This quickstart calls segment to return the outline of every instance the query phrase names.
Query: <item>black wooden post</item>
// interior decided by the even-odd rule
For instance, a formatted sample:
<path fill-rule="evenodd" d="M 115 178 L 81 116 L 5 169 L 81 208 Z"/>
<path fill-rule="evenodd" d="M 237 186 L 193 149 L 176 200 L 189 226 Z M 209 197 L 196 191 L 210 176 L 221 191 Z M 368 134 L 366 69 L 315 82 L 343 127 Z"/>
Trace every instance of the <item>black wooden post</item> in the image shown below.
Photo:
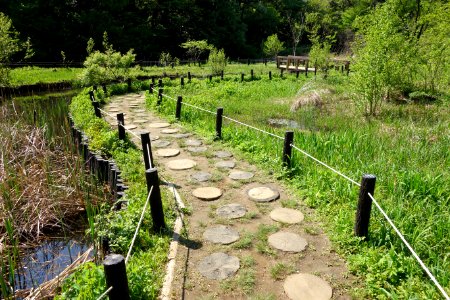
<path fill-rule="evenodd" d="M 355 223 L 354 232 L 356 236 L 368 238 L 368 230 L 371 210 L 372 200 L 367 193 L 370 193 L 373 197 L 375 186 L 376 180 L 376 176 L 369 174 L 365 174 L 362 178 L 360 187 L 358 204 Z"/>
<path fill-rule="evenodd" d="M 157 104 L 158 106 L 161 105 L 162 101 L 162 96 L 163 98 L 162 93 L 163 95 L 163 89 L 161 88 L 159 88 L 158 93 L 158 97 Z"/>
<path fill-rule="evenodd" d="M 151 82 L 153 85 L 154 87 L 155 83 L 155 76 L 152 76 L 151 79 L 152 82 Z"/>
<path fill-rule="evenodd" d="M 216 117 L 216 137 L 217 139 L 221 139 L 222 137 L 222 124 L 223 108 L 221 107 L 219 108 L 217 108 Z"/>
<path fill-rule="evenodd" d="M 100 105 L 98 101 L 93 101 L 92 103 L 93 105 L 96 117 L 101 118 Z"/>
<path fill-rule="evenodd" d="M 254 78 L 254 72 L 252 68 L 251 70 L 251 80 L 255 79 Z"/>
<path fill-rule="evenodd" d="M 272 80 L 272 73 L 273 72 L 269 71 L 269 80 Z"/>
<path fill-rule="evenodd" d="M 128 92 L 131 92 L 131 78 L 128 78 L 127 81 L 127 88 Z"/>
<path fill-rule="evenodd" d="M 250 59 L 247 59 L 247 64 L 250 65 Z"/>
<path fill-rule="evenodd" d="M 146 175 L 147 189 L 148 193 L 153 185 L 153 190 L 150 198 L 150 202 L 151 214 L 153 222 L 153 228 L 155 231 L 159 231 L 165 227 L 164 215 L 159 184 L 159 180 L 157 170 L 156 168 L 150 168 L 145 171 Z"/>
<path fill-rule="evenodd" d="M 159 79 L 158 82 L 158 87 L 162 88 L 161 87 L 163 86 L 162 81 L 162 79 Z"/>
<path fill-rule="evenodd" d="M 182 75 L 180 78 L 180 83 L 181 87 L 184 87 L 184 78 Z"/>
<path fill-rule="evenodd" d="M 314 66 L 314 76 L 318 75 L 317 74 L 317 63 L 315 63 Z"/>
<path fill-rule="evenodd" d="M 188 72 L 188 82 L 191 82 L 191 74 L 192 73 Z"/>
<path fill-rule="evenodd" d="M 208 76 L 209 78 L 209 82 L 212 82 L 212 77 L 214 76 L 210 75 Z"/>
<path fill-rule="evenodd" d="M 97 85 L 93 85 L 93 90 L 96 91 L 97 91 L 98 88 Z"/>
<path fill-rule="evenodd" d="M 37 112 L 35 109 L 33 112 L 33 123 L 35 127 L 37 123 Z"/>
<path fill-rule="evenodd" d="M 281 69 L 280 72 L 280 77 L 282 78 L 283 77 L 284 69 Z"/>
<path fill-rule="evenodd" d="M 220 77 L 221 75 L 221 80 L 225 79 L 224 78 L 224 72 L 222 69 L 221 73 Z"/>
<path fill-rule="evenodd" d="M 105 95 L 107 94 L 107 89 L 106 84 L 102 84 L 102 89 Z"/>
<path fill-rule="evenodd" d="M 293 140 L 294 136 L 294 132 L 292 131 L 286 131 L 285 134 L 284 145 L 283 150 L 283 154 L 282 158 L 283 166 L 288 168 L 291 166 L 292 148 Z"/>
<path fill-rule="evenodd" d="M 129 300 L 130 298 L 126 271 L 125 260 L 123 256 L 119 254 L 110 254 L 105 257 L 103 263 L 104 271 L 105 275 L 107 288 L 112 287 L 112 289 L 109 293 L 109 300 Z"/>
<path fill-rule="evenodd" d="M 306 61 L 305 66 L 305 77 L 308 77 L 308 71 L 309 65 L 309 61 Z"/>
<path fill-rule="evenodd" d="M 89 91 L 90 100 L 93 102 L 94 101 L 95 101 L 94 91 Z"/>
<path fill-rule="evenodd" d="M 299 71 L 296 71 L 296 78 L 299 78 Z"/>
<path fill-rule="evenodd" d="M 241 82 L 245 81 L 244 80 L 244 73 L 241 73 Z"/>
<path fill-rule="evenodd" d="M 176 109 L 175 116 L 177 120 L 180 120 L 181 116 L 182 99 L 182 96 L 178 96 L 177 99 Z"/>
<path fill-rule="evenodd" d="M 154 88 L 154 84 L 152 83 L 150 84 L 149 93 L 152 94 L 153 94 Z"/>
<path fill-rule="evenodd" d="M 145 169 L 146 170 L 150 168 L 154 165 L 153 160 L 153 158 L 151 146 L 150 134 L 147 132 L 143 132 L 145 133 L 141 133 L 141 142 L 143 153 Z"/>
<path fill-rule="evenodd" d="M 123 113 L 119 113 L 118 115 L 117 113 L 118 129 L 119 139 L 121 140 L 125 140 L 125 128 L 122 126 L 125 126 L 124 121 L 124 115 Z"/>

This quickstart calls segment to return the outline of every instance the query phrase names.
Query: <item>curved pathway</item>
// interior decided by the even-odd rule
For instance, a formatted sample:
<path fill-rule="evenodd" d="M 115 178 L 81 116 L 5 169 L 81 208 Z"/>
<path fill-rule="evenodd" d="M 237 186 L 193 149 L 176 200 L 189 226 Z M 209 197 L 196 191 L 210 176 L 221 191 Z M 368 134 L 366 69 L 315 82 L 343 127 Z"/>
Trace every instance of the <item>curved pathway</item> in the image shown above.
<path fill-rule="evenodd" d="M 118 112 L 125 112 L 125 126 L 137 133 L 144 131 L 150 132 L 155 163 L 159 173 L 176 184 L 189 211 L 185 218 L 185 236 L 181 238 L 176 260 L 175 277 L 171 292 L 171 299 L 350 299 L 348 292 L 355 284 L 355 279 L 349 274 L 344 262 L 332 249 L 329 240 L 323 233 L 319 223 L 315 222 L 314 214 L 278 182 L 265 172 L 237 157 L 219 142 L 210 143 L 185 130 L 178 124 L 172 124 L 144 109 L 145 94 L 128 94 L 123 96 L 112 97 L 111 101 L 104 109 L 114 115 Z M 117 123 L 110 118 L 106 118 L 113 126 Z M 141 141 L 135 140 L 139 146 Z"/>

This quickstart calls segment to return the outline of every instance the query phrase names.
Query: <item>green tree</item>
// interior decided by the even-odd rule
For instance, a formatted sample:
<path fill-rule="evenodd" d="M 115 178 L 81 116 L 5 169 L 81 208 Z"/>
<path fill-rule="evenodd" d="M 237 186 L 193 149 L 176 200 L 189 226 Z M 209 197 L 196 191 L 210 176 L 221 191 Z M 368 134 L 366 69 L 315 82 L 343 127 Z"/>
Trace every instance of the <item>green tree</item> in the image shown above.
<path fill-rule="evenodd" d="M 284 43 L 279 40 L 277 34 L 273 34 L 268 37 L 267 38 L 263 45 L 263 53 L 269 57 L 276 57 L 278 53 L 284 49 Z"/>
<path fill-rule="evenodd" d="M 187 50 L 187 54 L 191 57 L 192 60 L 197 61 L 198 61 L 201 55 L 206 52 L 211 50 L 214 46 L 207 44 L 209 43 L 205 40 L 188 40 L 188 41 L 181 44 L 180 47 Z"/>
<path fill-rule="evenodd" d="M 14 30 L 11 19 L 4 14 L 0 12 L 0 85 L 9 85 L 9 69 L 7 65 L 10 61 L 11 56 L 20 51 L 22 47 L 18 37 L 18 32 Z"/>

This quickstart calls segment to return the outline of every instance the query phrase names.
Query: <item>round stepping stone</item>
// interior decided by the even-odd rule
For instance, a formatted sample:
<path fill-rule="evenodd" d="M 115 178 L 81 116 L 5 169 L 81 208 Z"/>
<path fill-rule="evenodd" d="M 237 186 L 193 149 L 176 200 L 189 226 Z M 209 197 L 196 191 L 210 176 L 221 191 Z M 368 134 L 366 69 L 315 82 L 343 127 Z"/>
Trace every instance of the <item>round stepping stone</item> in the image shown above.
<path fill-rule="evenodd" d="M 227 254 L 222 252 L 218 252 L 210 255 L 201 260 L 197 266 L 197 270 L 205 277 L 210 279 L 221 280 L 231 277 L 236 273 L 240 266 L 238 258 Z"/>
<path fill-rule="evenodd" d="M 199 140 L 193 139 L 189 139 L 185 141 L 185 145 L 188 146 L 192 146 L 196 147 L 202 145 L 202 142 Z"/>
<path fill-rule="evenodd" d="M 168 134 L 173 134 L 178 132 L 179 130 L 180 129 L 170 128 L 169 129 L 165 129 L 161 130 L 161 133 Z"/>
<path fill-rule="evenodd" d="M 151 137 L 151 141 L 159 140 L 159 136 L 155 136 L 157 135 L 153 136 L 151 134 L 150 139 Z"/>
<path fill-rule="evenodd" d="M 243 205 L 236 203 L 230 203 L 232 204 L 225 205 L 221 207 L 220 207 L 216 210 L 216 214 L 220 217 L 230 219 L 234 219 L 239 218 L 244 216 L 247 211 L 247 210 Z"/>
<path fill-rule="evenodd" d="M 299 223 L 304 220 L 304 216 L 300 211 L 292 209 L 286 208 L 276 208 L 270 213 L 270 217 L 275 221 L 288 224 L 294 224 Z"/>
<path fill-rule="evenodd" d="M 248 196 L 249 196 L 251 200 L 258 202 L 269 202 L 278 199 L 280 195 L 278 191 L 274 190 L 271 188 L 263 186 L 259 187 L 257 187 L 253 188 L 248 191 Z"/>
<path fill-rule="evenodd" d="M 218 158 L 229 158 L 233 156 L 233 154 L 227 151 L 218 151 L 213 154 Z"/>
<path fill-rule="evenodd" d="M 282 251 L 289 252 L 300 252 L 304 250 L 308 244 L 306 240 L 295 233 L 287 232 L 280 231 L 269 236 L 268 242 L 272 247 Z"/>
<path fill-rule="evenodd" d="M 138 110 L 133 110 L 138 113 L 143 113 L 147 111 L 144 109 L 136 109 Z"/>
<path fill-rule="evenodd" d="M 199 153 L 207 151 L 207 147 L 203 146 L 199 146 L 201 147 L 189 147 L 186 149 L 190 152 L 197 153 Z"/>
<path fill-rule="evenodd" d="M 233 171 L 229 174 L 229 178 L 233 179 L 234 180 L 247 180 L 253 177 L 254 175 L 254 174 L 250 172 L 240 171 Z"/>
<path fill-rule="evenodd" d="M 196 189 L 192 192 L 195 197 L 202 200 L 209 201 L 217 199 L 221 197 L 222 196 L 222 192 L 219 188 L 213 187 L 202 187 Z"/>
<path fill-rule="evenodd" d="M 235 167 L 235 162 L 231 161 L 220 161 L 218 162 L 214 165 L 218 168 L 231 169 Z"/>
<path fill-rule="evenodd" d="M 148 120 L 142 119 L 136 119 L 132 122 L 139 124 L 150 122 Z"/>
<path fill-rule="evenodd" d="M 119 108 L 111 108 L 107 111 L 113 113 L 115 112 L 119 112 Z"/>
<path fill-rule="evenodd" d="M 152 146 L 156 147 L 157 148 L 164 148 L 170 145 L 171 143 L 170 141 L 164 140 L 159 140 L 157 141 L 153 143 L 152 142 Z"/>
<path fill-rule="evenodd" d="M 186 138 L 191 136 L 191 134 L 189 133 L 181 133 L 177 134 L 174 134 L 173 137 L 178 138 Z"/>
<path fill-rule="evenodd" d="M 196 166 L 196 162 L 192 160 L 188 159 L 180 159 L 178 160 L 173 160 L 168 162 L 167 165 L 168 168 L 174 170 L 184 170 L 194 168 L 192 167 Z"/>
<path fill-rule="evenodd" d="M 219 225 L 208 229 L 204 232 L 203 237 L 204 239 L 213 243 L 219 244 L 223 244 L 225 245 L 230 244 L 238 240 L 239 238 L 239 233 L 235 230 L 227 226 L 223 225 Z"/>
<path fill-rule="evenodd" d="M 191 177 L 196 180 L 200 182 L 204 182 L 209 180 L 212 176 L 210 173 L 204 172 L 199 172 L 192 174 Z"/>
<path fill-rule="evenodd" d="M 159 122 L 157 123 L 153 123 L 149 124 L 149 127 L 152 128 L 163 128 L 168 127 L 171 125 L 168 123 L 163 122 Z"/>
<path fill-rule="evenodd" d="M 137 127 L 137 126 L 133 124 L 131 124 L 123 126 L 126 128 L 124 129 L 130 130 L 138 128 Z"/>
<path fill-rule="evenodd" d="M 327 300 L 331 299 L 332 295 L 332 289 L 328 283 L 319 277 L 314 275 L 303 273 L 291 275 L 286 278 L 283 286 L 286 293 L 289 298 L 293 300 L 307 299 L 316 300 Z"/>
<path fill-rule="evenodd" d="M 156 155 L 162 157 L 172 157 L 176 156 L 180 154 L 180 150 L 178 149 L 161 149 L 156 151 Z"/>

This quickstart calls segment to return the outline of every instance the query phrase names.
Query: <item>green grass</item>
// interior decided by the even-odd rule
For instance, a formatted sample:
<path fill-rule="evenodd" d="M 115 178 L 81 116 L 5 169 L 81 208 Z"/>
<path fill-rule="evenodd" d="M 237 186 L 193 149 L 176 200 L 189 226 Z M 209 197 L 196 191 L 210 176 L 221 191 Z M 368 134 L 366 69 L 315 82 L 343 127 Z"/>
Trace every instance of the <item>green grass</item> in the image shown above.
<path fill-rule="evenodd" d="M 381 113 L 375 117 L 365 118 L 354 101 L 347 77 L 332 72 L 327 79 L 290 75 L 281 78 L 277 76 L 271 81 L 264 77 L 259 80 L 240 82 L 240 76 L 227 76 L 223 82 L 216 78 L 211 82 L 194 80 L 183 88 L 173 81 L 164 80 L 164 92 L 173 97 L 183 95 L 183 101 L 214 111 L 223 106 L 225 115 L 282 136 L 289 127 L 270 127 L 267 119 L 281 118 L 296 121 L 300 128 L 295 129 L 294 144 L 357 181 L 366 173 L 376 174 L 377 178 L 375 197 L 438 279 L 449 291 L 450 281 L 450 262 L 447 255 L 450 251 L 450 213 L 449 209 L 450 193 L 448 186 L 450 179 L 450 111 L 449 98 L 444 96 L 434 103 L 405 103 L 383 102 Z M 360 292 L 362 297 L 439 298 L 439 294 L 375 207 L 372 214 L 369 241 L 362 242 L 352 236 L 358 188 L 294 150 L 292 170 L 288 173 L 281 168 L 282 141 L 224 120 L 223 141 L 218 142 L 233 147 L 251 162 L 289 184 L 303 202 L 317 210 L 335 247 L 346 257 L 353 272 L 365 278 L 366 289 Z M 184 125 L 210 139 L 214 137 L 215 116 L 183 105 L 181 121 Z M 294 112 L 289 109 L 293 102 L 307 90 L 329 89 L 330 93 L 322 97 L 321 105 L 306 105 Z M 163 114 L 173 116 L 175 103 L 164 98 L 161 108 L 155 108 L 155 96 L 148 96 L 149 105 Z"/>
<path fill-rule="evenodd" d="M 65 81 L 73 82 L 77 82 L 78 76 L 82 70 L 81 68 L 52 68 L 30 67 L 25 67 L 21 68 L 15 68 L 11 70 L 10 76 L 12 86 L 28 85 L 40 83 L 53 83 Z"/>

